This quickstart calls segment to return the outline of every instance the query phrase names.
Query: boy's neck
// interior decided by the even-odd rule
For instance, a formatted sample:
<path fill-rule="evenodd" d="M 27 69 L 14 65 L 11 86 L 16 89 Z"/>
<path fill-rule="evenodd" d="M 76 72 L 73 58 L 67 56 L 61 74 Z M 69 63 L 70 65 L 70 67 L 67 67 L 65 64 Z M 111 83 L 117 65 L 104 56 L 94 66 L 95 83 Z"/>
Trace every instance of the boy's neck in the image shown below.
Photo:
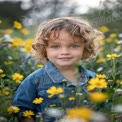
<path fill-rule="evenodd" d="M 75 68 L 71 69 L 72 68 L 67 69 L 63 70 L 65 69 L 59 70 L 60 72 L 64 77 L 72 82 L 76 82 L 74 83 L 78 82 L 79 78 L 78 80 L 76 73 Z"/>

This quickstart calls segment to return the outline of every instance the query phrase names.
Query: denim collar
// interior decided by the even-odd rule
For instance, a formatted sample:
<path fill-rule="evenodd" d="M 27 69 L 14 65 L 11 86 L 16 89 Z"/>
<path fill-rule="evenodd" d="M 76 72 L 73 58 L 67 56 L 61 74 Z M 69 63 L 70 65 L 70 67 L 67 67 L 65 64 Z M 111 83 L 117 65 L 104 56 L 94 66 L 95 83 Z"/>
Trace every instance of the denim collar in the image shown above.
<path fill-rule="evenodd" d="M 70 85 L 77 85 L 73 83 L 69 80 L 65 78 L 64 77 L 54 65 L 54 64 L 49 61 L 48 60 L 47 66 L 46 64 L 44 68 L 47 73 L 54 83 L 60 83 L 64 81 L 62 80 L 66 80 Z M 80 69 L 81 67 L 82 76 L 79 81 L 78 84 L 81 85 L 82 85 L 88 82 L 89 78 L 90 77 L 94 77 L 94 73 L 88 70 L 81 66 Z"/>

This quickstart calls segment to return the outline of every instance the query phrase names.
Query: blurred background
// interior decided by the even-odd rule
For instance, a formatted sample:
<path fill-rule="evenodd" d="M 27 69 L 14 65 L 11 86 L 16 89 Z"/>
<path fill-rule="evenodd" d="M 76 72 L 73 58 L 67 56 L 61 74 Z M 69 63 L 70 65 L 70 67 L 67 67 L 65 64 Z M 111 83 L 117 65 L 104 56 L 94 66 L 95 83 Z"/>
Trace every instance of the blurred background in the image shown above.
<path fill-rule="evenodd" d="M 120 0 L 94 0 L 92 1 L 88 0 L 82 1 L 84 0 L 0 0 L 0 19 L 4 21 L 4 24 L 2 24 L 2 27 L 8 27 L 8 25 L 11 26 L 13 21 L 16 20 L 23 23 L 24 26 L 28 27 L 32 26 L 36 26 L 44 20 L 56 17 L 65 16 L 78 16 L 82 18 L 88 19 L 91 23 L 92 22 L 94 27 L 99 27 L 105 25 L 106 25 L 110 28 L 112 28 L 112 31 L 118 32 L 122 31 L 121 25 L 122 19 L 122 1 Z"/>

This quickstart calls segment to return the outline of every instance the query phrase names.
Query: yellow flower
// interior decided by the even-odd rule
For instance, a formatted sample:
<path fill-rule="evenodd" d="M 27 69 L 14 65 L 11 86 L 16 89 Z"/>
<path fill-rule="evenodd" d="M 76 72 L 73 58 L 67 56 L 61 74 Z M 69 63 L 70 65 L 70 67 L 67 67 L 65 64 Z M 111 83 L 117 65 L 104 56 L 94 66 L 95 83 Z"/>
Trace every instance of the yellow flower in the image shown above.
<path fill-rule="evenodd" d="M 21 33 L 25 35 L 28 35 L 29 33 L 30 32 L 26 29 L 21 29 Z"/>
<path fill-rule="evenodd" d="M 9 95 L 9 91 L 5 90 L 7 89 L 2 89 L 4 90 L 2 91 L 4 95 Z"/>
<path fill-rule="evenodd" d="M 63 92 L 63 89 L 61 87 L 55 88 L 57 87 L 53 86 L 51 88 L 47 90 L 47 93 L 51 95 L 48 97 L 53 97 L 51 96 L 55 95 L 59 94 Z"/>
<path fill-rule="evenodd" d="M 14 26 L 13 24 L 14 28 L 18 29 L 21 29 L 22 28 L 22 24 L 20 22 L 16 21 L 14 21 Z"/>
<path fill-rule="evenodd" d="M 3 78 L 7 75 L 5 74 L 1 74 L 0 76 Z"/>
<path fill-rule="evenodd" d="M 107 38 L 106 41 L 106 42 L 110 43 L 108 42 L 112 42 L 112 39 L 111 38 Z"/>
<path fill-rule="evenodd" d="M 17 82 L 15 83 L 19 83 L 23 80 L 24 76 L 19 73 L 14 73 L 12 76 L 12 79 L 15 81 Z"/>
<path fill-rule="evenodd" d="M 70 118 L 74 119 L 79 118 L 83 119 L 87 121 L 91 119 L 90 118 L 92 114 L 93 111 L 89 108 L 83 107 L 79 108 L 75 108 L 69 109 L 67 111 L 67 116 Z"/>
<path fill-rule="evenodd" d="M 41 68 L 45 65 L 41 64 L 38 64 L 37 67 L 39 68 Z"/>
<path fill-rule="evenodd" d="M 97 74 L 97 76 L 96 74 L 97 78 L 101 79 L 105 79 L 106 77 L 106 75 L 104 74 Z"/>
<path fill-rule="evenodd" d="M 4 31 L 8 34 L 10 34 L 14 31 L 11 29 L 6 29 L 6 31 Z"/>
<path fill-rule="evenodd" d="M 10 61 L 4 61 L 4 64 L 6 65 L 10 65 L 14 62 Z"/>
<path fill-rule="evenodd" d="M 108 97 L 109 96 L 105 93 L 95 92 L 92 93 L 91 94 L 90 92 L 89 97 L 92 102 L 101 102 L 105 101 Z"/>
<path fill-rule="evenodd" d="M 102 26 L 98 29 L 104 33 L 108 32 L 109 30 L 109 28 L 105 26 Z"/>
<path fill-rule="evenodd" d="M 18 46 L 22 46 L 23 44 L 23 43 L 22 39 L 18 38 L 15 38 L 11 40 L 12 44 L 12 46 L 17 47 Z"/>
<path fill-rule="evenodd" d="M 100 56 L 98 60 L 95 62 L 100 63 L 106 62 L 105 61 L 105 60 L 103 56 Z"/>
<path fill-rule="evenodd" d="M 114 53 L 112 54 L 108 54 L 106 55 L 107 59 L 108 60 L 114 59 L 113 60 L 116 58 L 120 57 L 122 55 Z"/>
<path fill-rule="evenodd" d="M 17 113 L 21 110 L 17 107 L 15 106 L 11 106 L 7 108 L 7 112 L 10 114 L 15 113 Z"/>
<path fill-rule="evenodd" d="M 115 33 L 111 33 L 110 36 L 111 38 L 115 38 L 117 35 Z"/>
<path fill-rule="evenodd" d="M 35 98 L 33 101 L 33 103 L 38 104 L 42 103 L 43 99 L 44 98 L 39 97 L 41 98 Z"/>
<path fill-rule="evenodd" d="M 32 41 L 32 39 L 28 39 L 28 41 L 27 39 L 23 45 L 25 53 L 26 52 L 30 52 L 32 48 L 33 39 Z"/>
<path fill-rule="evenodd" d="M 90 90 L 91 87 L 93 91 L 94 88 L 106 88 L 107 86 L 107 81 L 106 83 L 105 79 L 93 78 L 89 80 L 89 84 L 91 85 L 86 88 Z"/>
<path fill-rule="evenodd" d="M 122 83 L 121 82 L 121 80 L 116 80 L 115 82 L 118 84 Z"/>
<path fill-rule="evenodd" d="M 3 72 L 2 68 L 1 70 L 0 68 L 0 74 L 4 73 Z"/>
<path fill-rule="evenodd" d="M 26 117 L 31 118 L 32 115 L 33 117 L 34 113 L 34 112 L 30 110 L 26 110 L 28 111 L 23 112 L 23 116 Z"/>
<path fill-rule="evenodd" d="M 114 80 L 108 80 L 108 82 L 112 82 Z"/>
<path fill-rule="evenodd" d="M 0 25 L 2 22 L 2 20 L 0 20 Z"/>
<path fill-rule="evenodd" d="M 70 97 L 69 100 L 72 101 L 76 99 L 74 97 Z"/>

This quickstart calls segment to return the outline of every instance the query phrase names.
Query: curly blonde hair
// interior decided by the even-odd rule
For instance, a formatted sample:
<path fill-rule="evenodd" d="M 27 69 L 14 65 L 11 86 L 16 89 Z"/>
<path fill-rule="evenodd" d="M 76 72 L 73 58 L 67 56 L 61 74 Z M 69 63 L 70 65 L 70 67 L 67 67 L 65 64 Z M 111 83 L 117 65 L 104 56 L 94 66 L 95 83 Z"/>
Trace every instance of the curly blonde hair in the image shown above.
<path fill-rule="evenodd" d="M 100 45 L 98 40 L 102 39 L 104 37 L 102 33 L 98 31 L 93 29 L 89 23 L 89 22 L 85 20 L 81 20 L 80 18 L 72 17 L 59 17 L 61 18 L 57 18 L 50 20 L 49 20 L 41 24 L 40 25 L 37 32 L 34 42 L 34 44 L 32 46 L 32 56 L 33 56 L 40 61 L 48 60 L 46 55 L 46 51 L 45 47 L 48 45 L 48 41 L 50 41 L 50 35 L 53 31 L 55 36 L 54 38 L 58 38 L 59 34 L 60 31 L 64 29 L 65 30 L 69 33 L 70 33 L 72 37 L 78 36 L 85 45 L 82 59 L 87 59 L 91 57 L 96 56 L 96 55 L 99 51 L 98 52 Z M 58 35 L 57 37 L 57 33 L 58 31 Z"/>

